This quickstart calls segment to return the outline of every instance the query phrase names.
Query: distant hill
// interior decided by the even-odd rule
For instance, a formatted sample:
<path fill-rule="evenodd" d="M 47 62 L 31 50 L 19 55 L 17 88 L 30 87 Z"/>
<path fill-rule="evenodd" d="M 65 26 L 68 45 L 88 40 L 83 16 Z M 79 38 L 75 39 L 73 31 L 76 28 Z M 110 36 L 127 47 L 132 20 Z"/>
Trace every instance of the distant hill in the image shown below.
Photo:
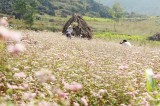
<path fill-rule="evenodd" d="M 98 17 L 109 17 L 108 13 L 107 12 L 107 7 L 94 1 L 95 0 L 21 0 L 26 2 L 31 1 L 37 1 L 38 3 L 37 9 L 40 14 L 58 15 L 60 15 L 64 17 L 68 15 L 71 15 L 75 13 L 79 13 L 83 15 Z M 15 12 L 13 7 L 14 3 L 18 0 L 1 0 L 0 5 L 0 13 L 14 14 Z"/>
<path fill-rule="evenodd" d="M 141 14 L 154 15 L 160 15 L 160 1 L 158 0 L 94 0 L 97 1 L 99 3 L 103 4 L 110 7 L 116 2 L 118 2 L 129 12 L 136 12 Z"/>

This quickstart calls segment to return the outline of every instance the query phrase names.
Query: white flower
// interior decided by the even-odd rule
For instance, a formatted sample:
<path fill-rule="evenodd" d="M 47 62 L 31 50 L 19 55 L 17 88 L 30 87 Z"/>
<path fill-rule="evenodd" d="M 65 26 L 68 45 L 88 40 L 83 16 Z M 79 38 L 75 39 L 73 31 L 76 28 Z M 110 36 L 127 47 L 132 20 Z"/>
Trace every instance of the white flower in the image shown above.
<path fill-rule="evenodd" d="M 88 106 L 88 104 L 85 96 L 81 98 L 81 102 L 84 106 Z"/>
<path fill-rule="evenodd" d="M 18 72 L 20 73 L 15 73 L 14 76 L 16 78 L 26 78 L 26 74 L 23 72 Z"/>
<path fill-rule="evenodd" d="M 20 32 L 12 31 L 11 31 L 9 32 L 10 36 L 10 40 L 18 42 L 21 41 L 22 37 L 21 33 Z"/>
<path fill-rule="evenodd" d="M 26 92 L 23 94 L 23 98 L 26 100 L 30 100 L 36 97 L 37 94 L 36 93 Z"/>
<path fill-rule="evenodd" d="M 20 52 L 24 52 L 26 49 L 24 45 L 19 43 L 18 43 L 14 45 L 10 45 L 7 47 L 7 51 L 13 54 L 19 54 Z"/>

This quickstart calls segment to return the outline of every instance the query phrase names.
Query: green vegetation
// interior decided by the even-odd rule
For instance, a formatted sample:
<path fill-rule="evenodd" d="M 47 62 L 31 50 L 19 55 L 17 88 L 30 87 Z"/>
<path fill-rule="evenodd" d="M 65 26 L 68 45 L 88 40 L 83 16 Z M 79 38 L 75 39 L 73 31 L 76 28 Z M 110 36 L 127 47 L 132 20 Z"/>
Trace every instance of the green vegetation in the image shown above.
<path fill-rule="evenodd" d="M 5 13 L 13 15 L 17 15 L 17 12 L 22 14 L 18 14 L 20 17 L 21 19 L 21 15 L 22 17 L 24 13 L 21 12 L 26 10 L 25 7 L 27 7 L 27 9 L 31 9 L 27 6 L 35 7 L 38 13 L 44 15 L 42 14 L 47 14 L 53 16 L 59 16 L 66 17 L 67 15 L 71 15 L 75 13 L 77 13 L 89 16 L 96 17 L 110 17 L 108 13 L 107 12 L 108 7 L 102 5 L 98 3 L 93 0 L 59 0 L 8 0 L 8 2 L 7 2 L 4 0 L 2 0 L 0 3 L 0 13 Z M 17 8 L 22 9 L 20 12 L 18 9 L 18 11 L 14 9 L 14 7 Z M 35 6 L 35 2 L 38 5 L 36 6 Z M 29 5 L 25 6 L 27 5 L 25 4 L 31 4 Z M 17 3 L 18 1 L 18 5 L 17 6 Z M 23 4 L 21 5 L 19 5 L 19 4 Z"/>
<path fill-rule="evenodd" d="M 8 2 L 7 2 L 4 0 L 2 0 L 0 3 L 0 13 L 4 13 L 10 15 L 15 16 L 16 19 L 21 19 L 25 20 L 26 24 L 28 24 L 30 28 L 34 23 L 35 19 L 41 19 L 38 17 L 34 18 L 35 15 L 46 15 L 46 14 L 52 17 L 52 16 L 68 18 L 66 17 L 70 16 L 76 13 L 80 14 L 83 16 L 95 17 L 104 18 L 111 18 L 117 20 L 118 20 L 125 17 L 125 18 L 130 17 L 128 18 L 139 17 L 143 16 L 141 15 L 137 15 L 137 14 L 133 12 L 130 14 L 124 10 L 124 9 L 119 3 L 115 3 L 111 8 L 98 3 L 93 0 L 66 0 L 68 1 L 60 0 L 8 0 Z M 106 19 L 102 19 L 105 21 L 106 21 Z M 100 20 L 99 18 L 98 20 Z"/>
<path fill-rule="evenodd" d="M 105 38 L 111 40 L 119 39 L 117 40 L 122 39 L 122 40 L 125 39 L 136 41 L 142 41 L 147 39 L 147 37 L 145 36 L 131 35 L 120 34 L 116 34 L 109 32 L 105 32 L 103 33 L 99 33 L 94 36 L 100 38 Z"/>
<path fill-rule="evenodd" d="M 85 16 L 83 17 L 85 21 L 86 21 L 93 22 L 91 21 L 98 22 L 114 22 L 112 19 L 108 18 L 96 18 Z"/>
<path fill-rule="evenodd" d="M 19 19 L 24 19 L 26 23 L 27 24 L 31 27 L 33 25 L 34 21 L 34 16 L 36 12 L 36 8 L 38 4 L 37 3 L 36 1 L 32 0 L 16 0 L 13 5 L 13 9 L 15 17 Z"/>
<path fill-rule="evenodd" d="M 104 39 L 108 41 L 112 41 L 119 42 L 125 39 L 131 42 L 136 45 L 143 46 L 141 45 L 146 46 L 159 46 L 160 44 L 160 42 L 158 41 L 150 41 L 148 40 L 148 36 L 133 35 L 118 34 L 110 32 L 103 32 L 101 33 L 96 33 L 94 37 L 97 38 L 99 38 Z"/>
<path fill-rule="evenodd" d="M 127 39 L 132 41 L 133 42 L 140 42 L 137 44 L 141 45 L 145 45 L 148 44 L 153 46 L 155 45 L 159 45 L 160 43 L 157 41 L 148 41 L 147 38 L 148 37 L 153 35 L 158 32 L 159 32 L 160 28 L 159 26 L 160 26 L 159 22 L 160 18 L 159 17 L 143 18 L 128 18 L 120 19 L 119 21 L 115 21 L 111 19 L 107 18 L 94 18 L 86 16 L 83 17 L 92 29 L 94 33 L 94 37 L 97 38 L 102 38 L 108 40 L 115 40 L 119 42 L 120 41 L 124 39 Z M 59 16 L 41 15 L 37 15 L 34 17 L 35 19 L 34 25 L 30 28 L 28 29 L 37 30 L 47 30 L 55 32 L 56 31 L 62 31 L 62 28 L 65 23 L 71 16 L 69 16 L 66 18 L 61 17 Z M 10 21 L 11 26 L 16 25 L 17 27 L 17 29 L 24 29 L 28 28 L 28 27 L 23 20 L 16 20 L 14 19 Z"/>

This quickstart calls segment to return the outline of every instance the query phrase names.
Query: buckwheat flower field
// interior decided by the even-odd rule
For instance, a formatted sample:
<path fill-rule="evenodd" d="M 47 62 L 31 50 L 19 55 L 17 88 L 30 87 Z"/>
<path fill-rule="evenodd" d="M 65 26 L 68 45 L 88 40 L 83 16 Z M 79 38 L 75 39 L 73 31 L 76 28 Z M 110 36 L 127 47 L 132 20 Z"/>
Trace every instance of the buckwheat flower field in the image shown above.
<path fill-rule="evenodd" d="M 68 39 L 60 33 L 46 32 L 21 31 L 23 38 L 27 38 L 21 42 L 25 45 L 25 52 L 23 46 L 18 46 L 22 52 L 17 55 L 13 55 L 8 52 L 6 47 L 4 47 L 0 54 L 0 100 L 0 106 L 69 106 L 149 106 L 155 103 L 158 103 L 158 98 L 154 96 L 158 94 L 159 88 L 158 81 L 157 84 L 157 90 L 153 92 L 147 92 L 146 83 L 145 70 L 149 68 L 153 70 L 156 75 L 160 69 L 160 51 L 159 47 L 140 46 L 134 45 L 131 48 L 121 45 L 117 42 L 110 42 L 99 39 L 94 39 L 90 40 L 80 39 L 76 38 Z M 16 50 L 12 46 L 10 51 Z M 154 77 L 160 79 L 159 74 Z"/>

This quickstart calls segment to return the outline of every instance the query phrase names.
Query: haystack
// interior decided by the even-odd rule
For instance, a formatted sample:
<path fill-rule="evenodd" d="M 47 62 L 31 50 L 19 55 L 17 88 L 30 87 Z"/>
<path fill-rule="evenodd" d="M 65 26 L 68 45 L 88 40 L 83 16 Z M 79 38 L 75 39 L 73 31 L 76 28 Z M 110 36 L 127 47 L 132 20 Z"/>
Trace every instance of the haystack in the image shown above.
<path fill-rule="evenodd" d="M 65 34 L 67 29 L 70 25 L 73 27 L 73 33 L 71 33 L 75 36 L 85 38 L 91 39 L 93 35 L 92 34 L 92 30 L 91 29 L 85 21 L 84 19 L 83 21 L 83 19 L 80 15 L 74 14 L 66 23 L 63 28 L 62 33 Z M 73 23 L 77 23 L 77 25 L 72 25 Z"/>
<path fill-rule="evenodd" d="M 148 39 L 151 40 L 160 41 L 160 32 L 159 32 L 155 34 L 154 35 L 149 37 Z"/>

